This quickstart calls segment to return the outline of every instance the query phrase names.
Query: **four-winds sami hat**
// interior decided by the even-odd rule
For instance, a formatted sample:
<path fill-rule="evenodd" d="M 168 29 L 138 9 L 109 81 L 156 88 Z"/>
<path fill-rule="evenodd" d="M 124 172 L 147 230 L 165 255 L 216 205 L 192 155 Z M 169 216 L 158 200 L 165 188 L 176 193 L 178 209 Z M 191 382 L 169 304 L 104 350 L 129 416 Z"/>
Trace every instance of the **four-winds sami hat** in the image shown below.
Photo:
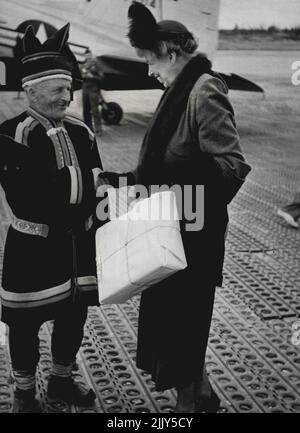
<path fill-rule="evenodd" d="M 81 87 L 77 85 L 81 78 L 76 58 L 67 44 L 70 24 L 67 24 L 50 37 L 42 44 L 35 35 L 32 26 L 27 27 L 24 37 L 18 43 L 17 53 L 22 65 L 21 71 L 22 79 L 22 87 L 24 88 L 33 84 L 50 79 L 57 78 L 64 78 L 72 82 L 75 89 Z"/>
<path fill-rule="evenodd" d="M 171 40 L 177 37 L 193 37 L 186 27 L 180 22 L 173 20 L 164 20 L 157 22 L 150 10 L 141 3 L 136 1 L 133 1 L 128 10 L 129 26 L 129 31 L 127 35 L 130 41 L 131 45 L 137 48 L 150 50 L 154 49 L 159 41 L 166 41 Z"/>

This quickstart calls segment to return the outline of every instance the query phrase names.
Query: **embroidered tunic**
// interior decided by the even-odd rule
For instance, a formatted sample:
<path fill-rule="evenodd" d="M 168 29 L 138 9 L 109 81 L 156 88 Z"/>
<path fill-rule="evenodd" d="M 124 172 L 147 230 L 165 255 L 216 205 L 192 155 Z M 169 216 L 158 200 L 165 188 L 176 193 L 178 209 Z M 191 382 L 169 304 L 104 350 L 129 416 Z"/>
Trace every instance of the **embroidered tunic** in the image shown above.
<path fill-rule="evenodd" d="M 75 298 L 90 305 L 98 304 L 97 293 L 93 219 L 96 203 L 93 169 L 102 168 L 96 141 L 93 134 L 82 121 L 70 116 L 59 122 L 51 121 L 30 108 L 15 118 L 3 123 L 0 127 L 0 133 L 13 138 L 29 156 L 25 159 L 2 158 L 0 162 L 0 181 L 5 191 L 7 200 L 13 212 L 13 219 L 8 231 L 5 248 L 1 292 L 2 315 L 1 320 L 9 324 L 18 315 L 22 317 L 33 314 L 45 315 L 46 320 L 51 319 L 57 308 Z M 8 144 L 9 138 L 0 135 L 0 154 Z"/>

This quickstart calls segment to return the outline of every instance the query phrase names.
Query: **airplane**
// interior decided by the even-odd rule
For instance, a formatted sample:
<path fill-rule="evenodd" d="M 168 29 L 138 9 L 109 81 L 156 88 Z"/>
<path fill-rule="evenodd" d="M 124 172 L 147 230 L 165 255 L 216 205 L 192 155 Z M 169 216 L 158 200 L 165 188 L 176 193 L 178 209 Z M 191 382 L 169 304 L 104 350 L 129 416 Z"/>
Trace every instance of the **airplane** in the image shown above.
<path fill-rule="evenodd" d="M 75 55 L 79 64 L 84 62 L 84 53 L 88 47 L 100 62 L 104 73 L 103 90 L 123 90 L 162 89 L 162 85 L 154 77 L 149 77 L 147 64 L 137 56 L 127 40 L 126 35 L 128 28 L 127 13 L 131 0 L 26 0 L 0 0 L 0 91 L 22 91 L 20 79 L 18 75 L 19 69 L 16 65 L 15 48 L 18 37 L 22 37 L 28 25 L 32 25 L 38 37 L 42 42 L 58 29 L 70 21 L 70 47 Z M 221 0 L 139 0 L 149 8 L 158 21 L 165 18 L 182 21 L 196 37 L 199 43 L 198 51 L 205 53 L 212 62 L 218 46 L 218 24 Z M 245 78 L 235 74 L 221 74 L 230 89 L 263 92 L 261 87 Z M 122 108 L 114 102 L 103 104 L 102 113 L 105 121 L 112 124 L 119 123 L 123 115 Z M 1 68 L 4 64 L 5 76 L 1 78 Z"/>

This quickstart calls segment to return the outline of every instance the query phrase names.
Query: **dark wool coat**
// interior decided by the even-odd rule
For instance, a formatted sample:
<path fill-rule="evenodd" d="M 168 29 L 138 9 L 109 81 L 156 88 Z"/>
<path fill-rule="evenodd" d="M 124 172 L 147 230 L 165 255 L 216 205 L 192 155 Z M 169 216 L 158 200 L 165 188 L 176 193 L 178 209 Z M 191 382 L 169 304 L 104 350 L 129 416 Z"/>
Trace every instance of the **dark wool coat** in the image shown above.
<path fill-rule="evenodd" d="M 150 148 L 156 144 L 145 140 L 142 147 L 138 167 L 134 174 L 136 183 L 152 184 L 183 185 L 204 185 L 204 225 L 201 231 L 185 231 L 185 218 L 181 222 L 181 232 L 188 264 L 187 268 L 143 292 L 140 306 L 137 357 L 137 366 L 151 374 L 156 383 L 157 391 L 190 383 L 201 375 L 204 361 L 213 307 L 215 285 L 222 285 L 222 271 L 224 256 L 225 233 L 228 221 L 227 205 L 242 184 L 250 169 L 243 156 L 235 123 L 233 109 L 227 97 L 228 90 L 226 84 L 214 74 L 204 73 L 196 80 L 188 97 L 188 101 L 176 125 L 172 125 L 172 116 L 168 121 L 168 106 L 170 111 L 176 106 L 176 93 L 185 91 L 181 84 L 190 77 L 185 69 L 164 96 L 151 122 L 150 129 L 157 126 L 157 122 L 164 122 L 164 128 L 174 128 L 166 146 L 161 161 L 156 160 Z M 164 119 L 160 118 L 160 110 L 164 110 Z"/>
<path fill-rule="evenodd" d="M 55 123 L 40 115 L 31 108 L 17 117 L 3 123 L 0 129 L 0 144 L 0 181 L 14 216 L 8 231 L 5 248 L 1 292 L 2 320 L 8 324 L 17 318 L 26 320 L 36 314 L 47 320 L 52 318 L 57 309 L 74 298 L 90 305 L 94 305 L 98 302 L 97 295 L 94 231 L 92 227 L 92 218 L 96 204 L 94 180 L 92 169 L 102 166 L 93 134 L 80 120 L 69 116 L 62 122 Z"/>

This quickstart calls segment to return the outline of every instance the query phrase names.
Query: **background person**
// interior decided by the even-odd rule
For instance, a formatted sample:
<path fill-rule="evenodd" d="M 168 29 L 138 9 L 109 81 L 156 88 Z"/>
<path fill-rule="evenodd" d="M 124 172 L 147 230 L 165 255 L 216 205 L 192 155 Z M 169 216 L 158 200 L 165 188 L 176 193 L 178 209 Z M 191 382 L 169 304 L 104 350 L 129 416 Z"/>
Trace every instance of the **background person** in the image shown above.
<path fill-rule="evenodd" d="M 93 57 L 91 51 L 88 49 L 85 54 L 86 59 L 82 69 L 83 82 L 82 93 L 83 115 L 83 120 L 97 135 L 101 135 L 103 131 L 101 113 L 98 106 L 103 102 L 103 97 L 101 91 L 104 75 L 99 60 L 95 57 Z"/>

